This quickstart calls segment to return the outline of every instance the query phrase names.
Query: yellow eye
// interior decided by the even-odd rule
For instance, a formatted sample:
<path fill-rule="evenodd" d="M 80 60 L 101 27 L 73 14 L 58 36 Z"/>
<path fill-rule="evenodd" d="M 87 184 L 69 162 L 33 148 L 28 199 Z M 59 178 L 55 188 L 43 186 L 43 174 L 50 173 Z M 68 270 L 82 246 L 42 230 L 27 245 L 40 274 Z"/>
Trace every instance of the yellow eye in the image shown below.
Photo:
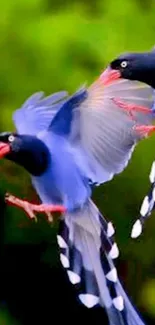
<path fill-rule="evenodd" d="M 10 135 L 8 139 L 10 141 L 8 142 L 13 142 L 15 138 L 13 135 Z"/>
<path fill-rule="evenodd" d="M 122 61 L 120 65 L 122 68 L 128 67 L 126 66 L 128 65 L 127 61 Z"/>

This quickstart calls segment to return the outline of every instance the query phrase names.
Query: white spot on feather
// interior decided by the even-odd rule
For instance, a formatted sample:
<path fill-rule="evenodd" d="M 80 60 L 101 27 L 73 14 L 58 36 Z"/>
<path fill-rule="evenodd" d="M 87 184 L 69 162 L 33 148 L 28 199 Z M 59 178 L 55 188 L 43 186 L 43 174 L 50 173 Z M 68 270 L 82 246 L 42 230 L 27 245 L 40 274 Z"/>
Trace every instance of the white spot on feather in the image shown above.
<path fill-rule="evenodd" d="M 112 247 L 108 255 L 110 258 L 114 259 L 118 257 L 119 255 L 119 251 L 118 247 L 116 243 L 115 242 L 112 246 Z"/>
<path fill-rule="evenodd" d="M 146 196 L 143 201 L 140 211 L 140 214 L 144 217 L 147 213 L 149 209 L 149 200 L 148 196 Z"/>
<path fill-rule="evenodd" d="M 76 284 L 80 282 L 81 280 L 80 276 L 77 274 L 69 270 L 70 271 L 67 271 L 69 279 L 72 284 Z"/>
<path fill-rule="evenodd" d="M 59 235 L 57 235 L 57 241 L 60 248 L 67 248 L 68 247 L 64 239 Z"/>
<path fill-rule="evenodd" d="M 64 268 L 68 268 L 69 266 L 69 261 L 67 257 L 63 254 L 60 254 L 60 260 Z"/>
<path fill-rule="evenodd" d="M 153 205 L 155 201 L 155 186 L 152 191 Z"/>
<path fill-rule="evenodd" d="M 93 307 L 97 304 L 98 304 L 99 300 L 99 297 L 96 296 L 91 294 L 81 294 L 80 293 L 79 298 L 84 305 L 88 308 L 92 308 Z"/>
<path fill-rule="evenodd" d="M 150 182 L 153 183 L 155 182 L 155 162 L 153 162 L 151 169 L 150 176 L 149 174 Z"/>
<path fill-rule="evenodd" d="M 108 223 L 107 232 L 107 236 L 110 237 L 115 233 L 114 227 L 113 226 L 111 222 Z"/>
<path fill-rule="evenodd" d="M 133 226 L 131 234 L 131 238 L 137 238 L 142 232 L 142 224 L 140 220 L 138 219 Z"/>
<path fill-rule="evenodd" d="M 106 278 L 111 281 L 113 282 L 117 282 L 118 277 L 117 276 L 117 272 L 116 268 L 114 268 L 106 274 Z"/>
<path fill-rule="evenodd" d="M 124 308 L 124 301 L 122 296 L 119 296 L 113 299 L 113 303 L 116 309 L 120 311 L 122 311 Z"/>

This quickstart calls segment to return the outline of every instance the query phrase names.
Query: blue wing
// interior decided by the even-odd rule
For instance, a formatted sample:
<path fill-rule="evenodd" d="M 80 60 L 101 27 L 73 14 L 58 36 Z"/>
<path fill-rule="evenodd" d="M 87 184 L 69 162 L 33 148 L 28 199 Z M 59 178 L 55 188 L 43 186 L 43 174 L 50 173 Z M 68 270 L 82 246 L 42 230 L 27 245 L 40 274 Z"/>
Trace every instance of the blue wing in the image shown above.
<path fill-rule="evenodd" d="M 35 135 L 40 132 L 48 128 L 53 118 L 65 101 L 65 100 L 68 95 L 68 93 L 64 91 L 60 91 L 62 92 L 58 92 L 46 97 L 43 97 L 44 93 L 43 92 L 39 92 L 34 94 L 29 98 L 24 103 L 21 108 L 16 110 L 13 116 L 13 120 L 15 124 L 18 133 L 23 134 Z"/>
<path fill-rule="evenodd" d="M 45 130 L 49 130 L 49 137 L 51 131 L 62 136 L 67 137 L 76 157 L 77 161 L 85 175 L 89 179 L 94 183 L 103 183 L 113 178 L 115 174 L 122 172 L 129 162 L 136 144 L 142 138 L 134 132 L 135 123 L 128 114 L 112 102 L 111 98 L 118 97 L 123 101 L 140 105 L 150 108 L 150 113 L 154 102 L 153 89 L 147 85 L 134 81 L 125 80 L 121 79 L 116 81 L 111 85 L 105 86 L 100 78 L 87 89 L 83 88 L 79 90 L 70 98 L 66 92 L 59 92 L 42 99 L 43 93 L 39 93 L 35 94 L 26 101 L 22 107 L 15 112 L 13 118 L 18 132 L 22 134 L 38 135 L 38 133 Z M 145 115 L 141 113 L 136 113 L 137 124 L 150 124 L 152 120 L 152 114 Z"/>

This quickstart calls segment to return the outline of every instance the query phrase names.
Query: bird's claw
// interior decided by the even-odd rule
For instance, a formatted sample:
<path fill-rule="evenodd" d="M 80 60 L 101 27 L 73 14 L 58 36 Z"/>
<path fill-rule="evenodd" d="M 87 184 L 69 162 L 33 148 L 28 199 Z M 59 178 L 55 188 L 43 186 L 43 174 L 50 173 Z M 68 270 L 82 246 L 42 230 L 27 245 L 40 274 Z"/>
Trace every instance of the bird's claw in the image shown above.
<path fill-rule="evenodd" d="M 140 136 L 142 136 L 146 137 L 152 135 L 153 132 L 154 134 L 155 130 L 155 126 L 151 125 L 142 125 L 138 126 L 135 126 L 134 129 Z"/>
<path fill-rule="evenodd" d="M 49 223 L 53 223 L 53 218 L 52 214 L 48 211 L 45 212 L 45 213 L 47 217 L 47 219 Z"/>
<path fill-rule="evenodd" d="M 30 219 L 35 219 L 33 220 L 37 221 L 37 218 L 33 211 L 29 202 L 22 200 L 19 199 L 11 194 L 7 193 L 6 192 L 5 198 L 5 202 L 10 205 L 16 206 L 22 208 L 26 213 Z"/>
<path fill-rule="evenodd" d="M 13 194 L 6 193 L 5 198 L 5 202 L 9 204 L 20 208 L 24 210 L 30 219 L 35 219 L 33 220 L 37 221 L 37 218 L 34 212 L 43 213 L 45 213 L 50 223 L 53 222 L 53 217 L 51 213 L 51 212 L 55 212 L 64 213 L 66 210 L 64 206 L 59 205 L 55 205 L 41 204 L 39 205 L 30 203 L 30 202 L 23 200 L 20 199 L 12 195 Z"/>
<path fill-rule="evenodd" d="M 149 108 L 142 106 L 128 103 L 124 102 L 119 99 L 115 98 L 112 98 L 112 101 L 118 106 L 123 109 L 129 114 L 132 119 L 134 119 L 134 113 L 141 113 L 146 114 L 151 113 L 151 110 Z"/>

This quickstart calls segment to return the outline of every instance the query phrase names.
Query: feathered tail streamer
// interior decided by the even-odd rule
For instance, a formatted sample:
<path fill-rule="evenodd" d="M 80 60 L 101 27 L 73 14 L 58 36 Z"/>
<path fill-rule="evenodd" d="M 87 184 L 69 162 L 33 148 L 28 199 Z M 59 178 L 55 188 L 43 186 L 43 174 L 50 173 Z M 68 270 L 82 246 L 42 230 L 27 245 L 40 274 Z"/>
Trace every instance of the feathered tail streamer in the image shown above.
<path fill-rule="evenodd" d="M 83 209 L 75 213 L 65 215 L 63 219 L 60 222 L 59 233 L 57 237 L 58 243 L 60 250 L 60 259 L 63 266 L 66 269 L 70 282 L 74 285 L 79 301 L 88 308 L 91 308 L 97 305 L 104 307 L 107 313 L 109 321 L 109 325 L 144 325 L 143 322 L 129 300 L 118 278 L 117 271 L 113 261 L 119 254 L 118 248 L 113 238 L 114 230 L 113 226 L 111 222 L 107 223 L 105 219 L 101 214 L 93 202 L 90 200 Z"/>
<path fill-rule="evenodd" d="M 142 232 L 143 228 L 145 222 L 151 214 L 152 212 L 155 208 L 155 160 L 152 165 L 151 170 L 149 177 L 151 185 L 149 190 L 148 195 L 145 196 L 140 209 L 140 213 L 137 219 L 132 228 L 131 235 L 132 238 L 136 238 L 140 236 Z"/>

